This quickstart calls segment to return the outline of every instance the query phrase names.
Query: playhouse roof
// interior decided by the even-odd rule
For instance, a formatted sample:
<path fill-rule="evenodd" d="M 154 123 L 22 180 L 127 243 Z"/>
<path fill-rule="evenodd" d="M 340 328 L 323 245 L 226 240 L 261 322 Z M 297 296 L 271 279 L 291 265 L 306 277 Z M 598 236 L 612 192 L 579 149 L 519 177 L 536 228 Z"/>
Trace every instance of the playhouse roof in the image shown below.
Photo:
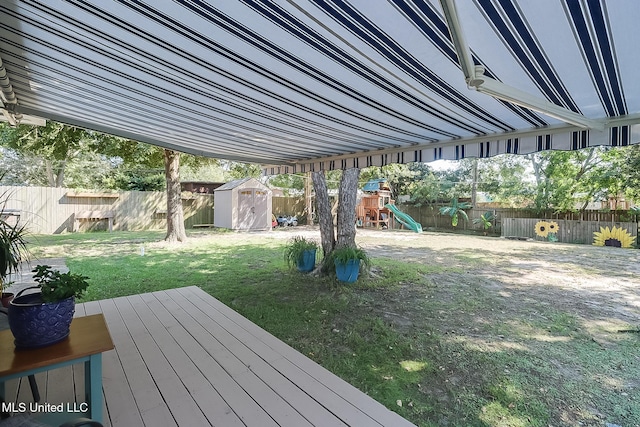
<path fill-rule="evenodd" d="M 379 191 L 380 189 L 380 183 L 383 183 L 387 181 L 387 179 L 372 179 L 365 183 L 362 190 L 365 191 Z"/>
<path fill-rule="evenodd" d="M 0 4 L 0 110 L 9 122 L 37 123 L 46 118 L 194 154 L 284 167 L 266 168 L 269 173 L 302 171 L 487 156 L 503 153 L 526 153 L 548 149 L 576 149 L 602 144 L 617 146 L 640 142 L 640 90 L 637 24 L 640 20 L 640 3 L 635 0 L 595 1 L 523 0 L 445 0 L 333 1 L 323 0 L 190 2 L 184 1 L 123 2 L 100 0 L 77 2 L 4 0 Z"/>

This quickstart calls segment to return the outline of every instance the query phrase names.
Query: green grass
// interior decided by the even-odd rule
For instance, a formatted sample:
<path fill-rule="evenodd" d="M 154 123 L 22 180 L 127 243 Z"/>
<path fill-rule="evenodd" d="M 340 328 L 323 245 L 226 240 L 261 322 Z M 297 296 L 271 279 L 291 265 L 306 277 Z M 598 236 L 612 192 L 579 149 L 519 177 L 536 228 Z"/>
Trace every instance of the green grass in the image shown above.
<path fill-rule="evenodd" d="M 198 286 L 289 344 L 419 426 L 506 426 L 601 425 L 604 419 L 626 426 L 640 425 L 640 400 L 629 393 L 621 394 L 627 383 L 637 382 L 640 372 L 639 341 L 636 333 L 619 337 L 614 347 L 605 350 L 588 334 L 581 318 L 550 306 L 534 319 L 515 310 L 503 314 L 507 303 L 468 278 L 474 275 L 458 265 L 417 264 L 373 257 L 372 273 L 350 286 L 342 286 L 332 277 L 312 277 L 288 269 L 283 260 L 284 240 L 228 237 L 226 233 L 209 232 L 207 238 L 193 239 L 186 245 L 169 247 L 159 243 L 163 233 L 98 233 L 37 237 L 36 255 L 65 256 L 71 270 L 91 277 L 85 300 L 95 300 L 183 286 Z M 596 406 L 603 417 L 592 414 Z M 140 246 L 145 246 L 145 256 L 140 255 Z"/>

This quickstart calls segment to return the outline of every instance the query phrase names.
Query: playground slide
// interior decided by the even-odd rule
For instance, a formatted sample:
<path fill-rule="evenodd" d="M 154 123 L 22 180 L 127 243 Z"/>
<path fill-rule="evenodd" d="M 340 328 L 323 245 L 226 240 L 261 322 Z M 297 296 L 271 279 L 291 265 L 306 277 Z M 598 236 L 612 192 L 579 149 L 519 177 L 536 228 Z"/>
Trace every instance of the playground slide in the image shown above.
<path fill-rule="evenodd" d="M 422 233 L 422 228 L 421 224 L 417 223 L 412 217 L 405 213 L 401 212 L 395 205 L 387 204 L 384 206 L 389 209 L 394 215 L 395 219 L 406 227 L 418 233 Z"/>

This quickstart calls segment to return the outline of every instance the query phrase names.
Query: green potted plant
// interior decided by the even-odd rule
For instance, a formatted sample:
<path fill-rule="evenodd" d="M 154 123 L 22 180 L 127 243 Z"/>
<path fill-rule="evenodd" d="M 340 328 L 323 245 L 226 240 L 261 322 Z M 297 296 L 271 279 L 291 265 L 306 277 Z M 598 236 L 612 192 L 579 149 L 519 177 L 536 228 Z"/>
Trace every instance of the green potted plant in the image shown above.
<path fill-rule="evenodd" d="M 4 202 L 0 202 L 2 204 L 0 207 L 0 289 L 2 300 L 2 305 L 7 307 L 14 295 L 4 291 L 11 282 L 7 282 L 7 278 L 10 274 L 20 272 L 21 261 L 27 261 L 29 253 L 27 249 L 26 234 L 27 232 L 24 225 L 16 224 L 12 225 L 5 221 L 4 216 Z"/>
<path fill-rule="evenodd" d="M 306 238 L 302 236 L 295 236 L 290 239 L 285 248 L 284 255 L 285 260 L 290 268 L 297 267 L 298 270 L 302 272 L 309 272 L 313 270 L 315 266 L 316 256 L 317 250 L 319 246 L 315 240 Z"/>
<path fill-rule="evenodd" d="M 351 283 L 357 280 L 361 266 L 369 267 L 370 263 L 370 259 L 365 251 L 358 247 L 345 246 L 345 247 L 336 248 L 331 253 L 331 259 L 335 267 L 336 275 L 338 280 L 348 283 Z"/>
<path fill-rule="evenodd" d="M 27 288 L 18 293 L 9 306 L 9 322 L 11 330 L 15 338 L 16 348 L 32 348 L 41 347 L 59 342 L 69 335 L 69 329 L 75 310 L 75 299 L 81 297 L 88 286 L 87 277 L 82 275 L 69 272 L 61 273 L 47 265 L 37 265 L 33 271 L 37 286 Z M 39 289 L 36 293 L 22 294 L 29 289 Z"/>

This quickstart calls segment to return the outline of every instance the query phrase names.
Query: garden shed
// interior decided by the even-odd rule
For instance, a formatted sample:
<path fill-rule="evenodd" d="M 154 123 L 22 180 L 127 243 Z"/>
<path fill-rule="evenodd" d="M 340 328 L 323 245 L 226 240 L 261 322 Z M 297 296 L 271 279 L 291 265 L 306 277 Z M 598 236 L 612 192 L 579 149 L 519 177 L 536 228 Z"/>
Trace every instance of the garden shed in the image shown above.
<path fill-rule="evenodd" d="M 214 192 L 214 223 L 216 227 L 228 228 L 234 230 L 271 230 L 272 204 L 272 194 L 270 189 L 254 178 L 245 178 L 229 182 L 217 188 Z"/>

